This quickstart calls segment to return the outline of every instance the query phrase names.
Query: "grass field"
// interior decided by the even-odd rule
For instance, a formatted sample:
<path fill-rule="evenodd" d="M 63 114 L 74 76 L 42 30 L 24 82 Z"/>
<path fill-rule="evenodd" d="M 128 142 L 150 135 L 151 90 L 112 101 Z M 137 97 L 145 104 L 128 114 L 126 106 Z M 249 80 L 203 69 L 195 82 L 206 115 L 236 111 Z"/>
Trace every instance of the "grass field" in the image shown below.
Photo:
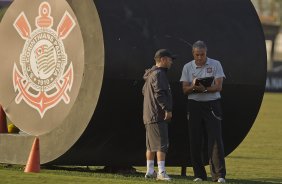
<path fill-rule="evenodd" d="M 241 145 L 231 154 L 226 158 L 227 172 L 227 182 L 236 184 L 241 183 L 250 184 L 259 183 L 257 184 L 282 183 L 282 94 L 266 93 L 263 102 L 262 106 L 256 121 L 250 132 Z M 0 184 L 35 184 L 42 183 L 69 184 L 76 183 L 91 184 L 95 183 L 104 184 L 112 183 L 115 184 L 120 183 L 124 184 L 135 183 L 154 183 L 154 180 L 144 180 L 145 167 L 137 168 L 138 174 L 131 175 L 111 174 L 101 173 L 98 167 L 90 167 L 90 170 L 85 167 L 75 168 L 65 168 L 61 167 L 58 169 L 46 169 L 42 168 L 41 173 L 35 174 L 27 174 L 23 172 L 23 166 L 12 166 L 0 165 Z M 183 177 L 179 176 L 180 168 L 168 168 L 168 173 L 170 173 L 174 180 L 170 183 L 192 183 L 192 168 L 187 168 L 187 177 Z M 207 184 L 212 182 L 202 182 Z M 156 182 L 159 183 L 167 183 L 165 182 Z"/>

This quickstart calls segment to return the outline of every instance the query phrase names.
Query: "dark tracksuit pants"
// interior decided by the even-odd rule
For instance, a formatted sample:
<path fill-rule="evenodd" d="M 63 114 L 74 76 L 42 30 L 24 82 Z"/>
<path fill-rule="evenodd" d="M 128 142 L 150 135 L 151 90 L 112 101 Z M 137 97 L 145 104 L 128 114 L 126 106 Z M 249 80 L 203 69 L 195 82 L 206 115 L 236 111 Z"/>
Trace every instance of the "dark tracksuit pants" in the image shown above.
<path fill-rule="evenodd" d="M 190 147 L 191 159 L 194 172 L 196 178 L 201 178 L 205 180 L 207 179 L 207 175 L 205 169 L 202 158 L 203 153 L 203 142 L 204 132 L 208 133 L 207 134 L 208 142 L 208 154 L 210 169 L 213 181 L 215 181 L 219 178 L 225 178 L 226 172 L 225 163 L 224 156 L 225 158 L 222 139 L 221 126 L 221 119 L 222 115 L 221 110 L 220 101 L 218 100 L 206 102 L 199 102 L 192 100 L 188 100 L 188 112 L 187 116 L 188 120 L 189 128 Z"/>

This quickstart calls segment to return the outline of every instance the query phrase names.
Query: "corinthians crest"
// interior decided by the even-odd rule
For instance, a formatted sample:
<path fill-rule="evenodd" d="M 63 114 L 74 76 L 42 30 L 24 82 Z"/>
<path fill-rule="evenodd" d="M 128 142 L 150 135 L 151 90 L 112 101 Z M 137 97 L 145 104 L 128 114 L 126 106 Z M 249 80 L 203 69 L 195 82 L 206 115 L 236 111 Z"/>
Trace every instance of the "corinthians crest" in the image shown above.
<path fill-rule="evenodd" d="M 68 37 L 72 30 L 76 25 L 74 20 L 68 12 L 66 11 L 61 20 L 56 30 L 52 29 L 53 25 L 53 18 L 51 15 L 51 8 L 49 2 L 42 2 L 39 7 L 39 16 L 35 18 L 36 29 L 32 31 L 30 25 L 24 12 L 21 13 L 14 22 L 14 27 L 25 42 L 20 58 L 20 62 L 21 70 L 19 70 L 16 64 L 14 64 L 13 75 L 13 80 L 14 90 L 18 93 L 15 101 L 18 105 L 23 100 L 30 106 L 38 111 L 42 119 L 47 110 L 54 107 L 62 100 L 67 104 L 70 102 L 70 98 L 67 92 L 71 90 L 73 82 L 73 67 L 72 63 L 68 63 L 67 55 L 65 51 L 63 40 Z"/>

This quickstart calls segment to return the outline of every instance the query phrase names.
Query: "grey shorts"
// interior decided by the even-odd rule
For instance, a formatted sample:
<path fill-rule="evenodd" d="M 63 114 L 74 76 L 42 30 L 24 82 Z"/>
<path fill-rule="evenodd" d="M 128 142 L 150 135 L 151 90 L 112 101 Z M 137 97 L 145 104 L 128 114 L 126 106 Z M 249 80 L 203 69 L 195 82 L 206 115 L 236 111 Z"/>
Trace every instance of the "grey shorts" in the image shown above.
<path fill-rule="evenodd" d="M 155 152 L 159 152 L 158 151 L 166 153 L 168 150 L 169 145 L 168 134 L 168 123 L 166 122 L 159 122 L 157 123 L 146 124 L 145 126 L 146 130 L 146 143 L 147 151 Z"/>

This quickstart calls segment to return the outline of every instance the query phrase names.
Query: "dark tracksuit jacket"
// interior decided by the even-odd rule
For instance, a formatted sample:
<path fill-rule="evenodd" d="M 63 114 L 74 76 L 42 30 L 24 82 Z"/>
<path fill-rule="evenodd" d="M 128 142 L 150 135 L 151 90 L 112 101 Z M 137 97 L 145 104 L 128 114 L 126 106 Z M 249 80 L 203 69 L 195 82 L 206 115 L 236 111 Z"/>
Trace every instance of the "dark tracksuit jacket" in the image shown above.
<path fill-rule="evenodd" d="M 165 115 L 165 111 L 171 112 L 172 110 L 172 97 L 170 88 L 167 76 L 167 70 L 168 69 L 155 66 L 154 66 L 150 69 L 146 70 L 146 71 L 144 75 L 145 84 L 144 84 L 142 92 L 144 96 L 143 111 L 143 116 L 144 124 L 148 124 L 153 123 L 164 121 Z"/>

